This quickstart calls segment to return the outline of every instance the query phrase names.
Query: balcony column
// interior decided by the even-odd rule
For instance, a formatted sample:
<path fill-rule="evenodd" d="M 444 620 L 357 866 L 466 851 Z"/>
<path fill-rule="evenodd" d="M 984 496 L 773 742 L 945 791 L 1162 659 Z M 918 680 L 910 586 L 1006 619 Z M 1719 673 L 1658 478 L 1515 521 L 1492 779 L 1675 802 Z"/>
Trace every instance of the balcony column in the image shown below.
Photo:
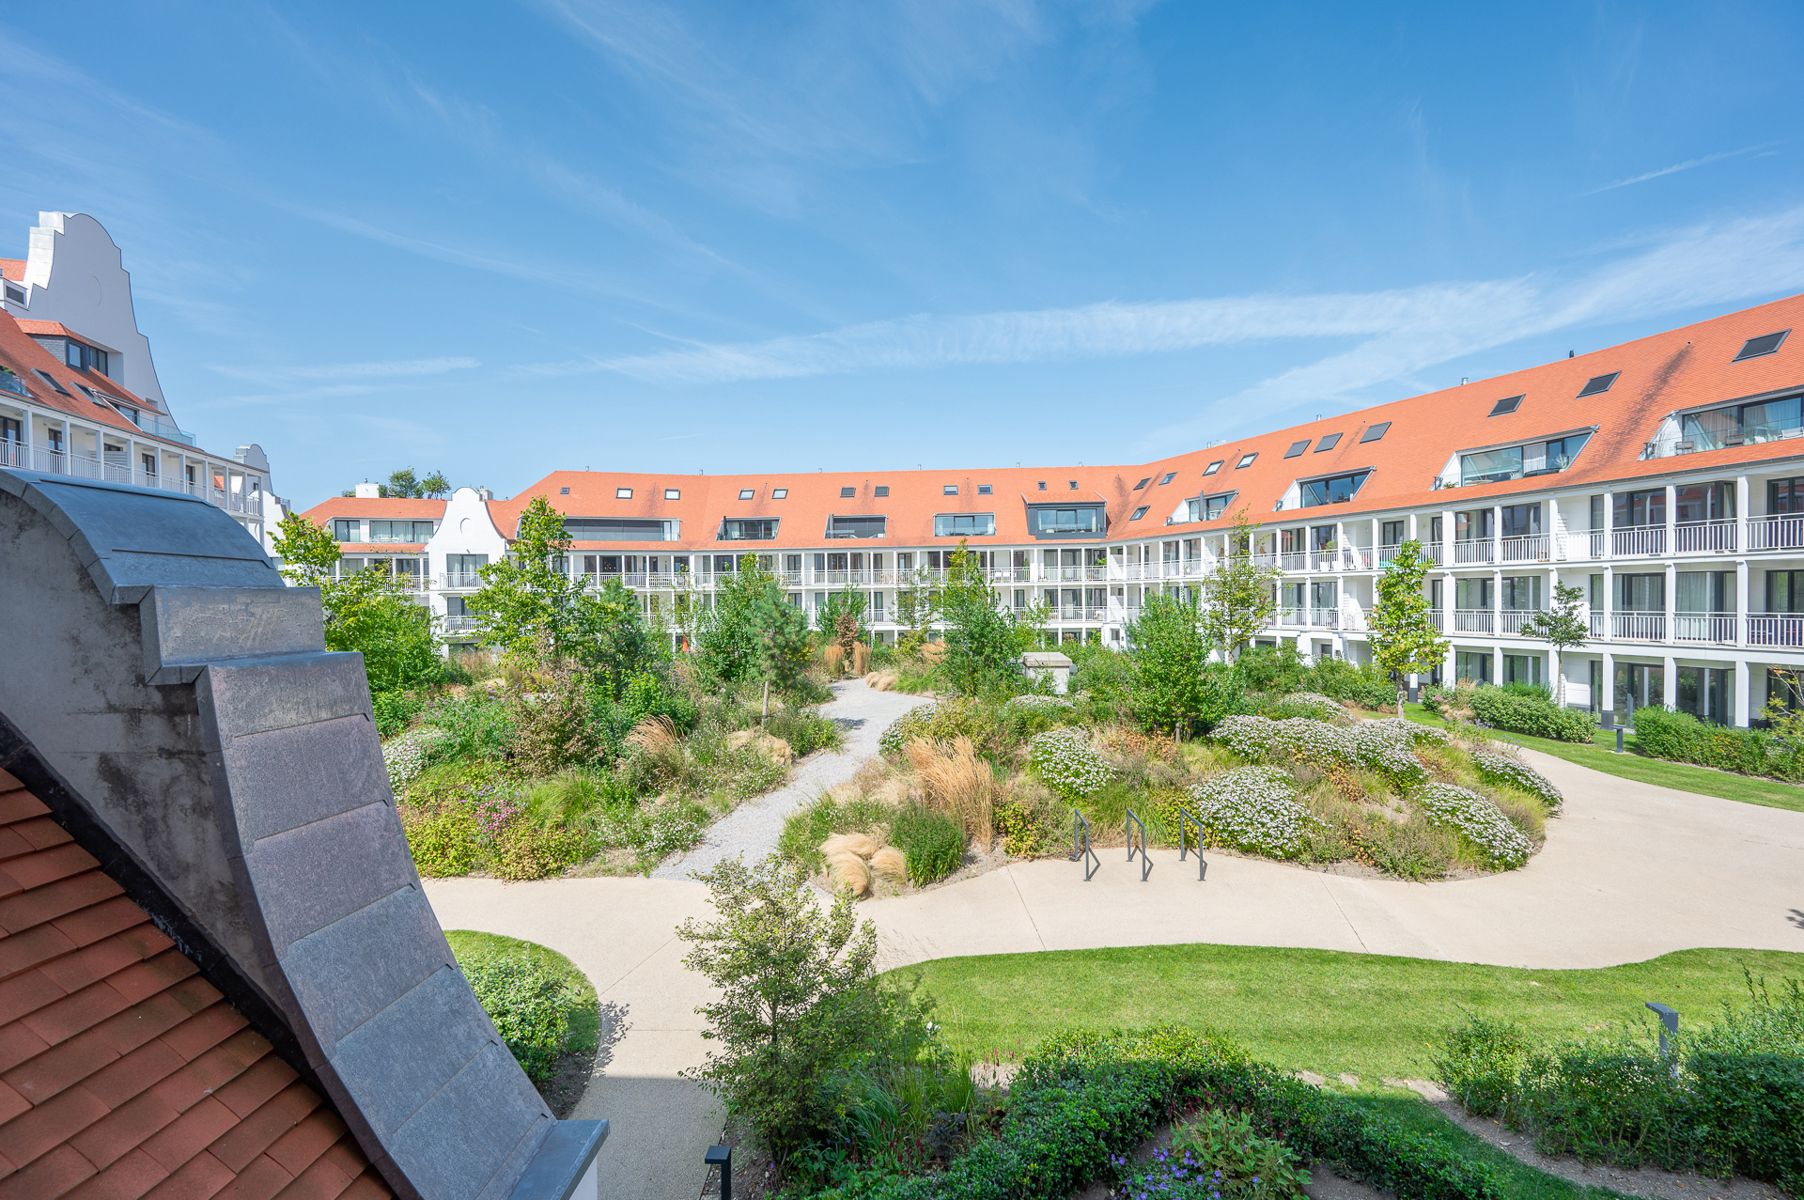
<path fill-rule="evenodd" d="M 1491 650 L 1492 665 L 1491 680 L 1493 684 L 1500 684 L 1504 683 L 1503 660 L 1503 650 L 1500 643 L 1493 642 Z"/>
<path fill-rule="evenodd" d="M 1502 504 L 1492 505 L 1491 563 L 1499 563 L 1503 561 L 1503 555 L 1501 547 L 1502 537 Z"/>
<path fill-rule="evenodd" d="M 1735 547 L 1740 553 L 1745 553 L 1750 549 L 1749 534 L 1750 481 L 1744 472 L 1737 476 L 1735 482 Z"/>
<path fill-rule="evenodd" d="M 1668 709 L 1676 709 L 1676 665 L 1674 656 L 1667 654 L 1663 660 L 1663 692 L 1662 705 Z"/>
<path fill-rule="evenodd" d="M 1733 665 L 1733 683 L 1731 724 L 1745 727 L 1750 725 L 1754 715 L 1751 706 L 1751 680 L 1752 672 L 1747 662 L 1743 659 L 1737 659 Z"/>
<path fill-rule="evenodd" d="M 1501 614 L 1502 608 L 1502 569 L 1493 569 L 1492 574 L 1492 580 L 1490 633 L 1493 639 L 1503 634 Z"/>
<path fill-rule="evenodd" d="M 74 451 L 73 440 L 73 425 L 66 418 L 62 423 L 62 461 L 60 465 L 54 468 L 64 474 L 74 475 L 73 455 Z"/>
<path fill-rule="evenodd" d="M 1613 559 L 1615 555 L 1613 522 L 1614 506 L 1614 492 L 1606 489 L 1603 495 L 1602 513 L 1603 523 L 1603 537 L 1599 557 L 1606 559 Z"/>
<path fill-rule="evenodd" d="M 1665 564 L 1664 593 L 1664 621 L 1661 640 L 1670 643 L 1677 641 L 1675 616 L 1676 608 L 1676 564 L 1669 561 Z"/>
<path fill-rule="evenodd" d="M 1734 630 L 1731 641 L 1742 645 L 1751 644 L 1749 622 L 1751 573 L 1749 564 L 1744 557 L 1735 563 L 1735 579 Z"/>
<path fill-rule="evenodd" d="M 1366 567 L 1372 569 L 1378 569 L 1380 565 L 1380 535 L 1381 522 L 1375 517 L 1368 522 L 1369 530 L 1368 540 L 1370 548 L 1370 557 Z"/>
<path fill-rule="evenodd" d="M 1615 637 L 1614 614 L 1614 566 L 1606 562 L 1603 571 L 1603 628 L 1602 637 L 1611 638 Z M 1606 531 L 1606 544 L 1611 535 Z"/>
<path fill-rule="evenodd" d="M 1676 538 L 1676 486 L 1669 483 L 1664 486 L 1664 528 L 1662 552 L 1669 555 L 1677 553 Z"/>
<path fill-rule="evenodd" d="M 1454 562 L 1453 550 L 1455 534 L 1454 513 L 1450 510 L 1443 510 L 1440 515 L 1442 520 L 1441 535 L 1437 549 L 1440 564 L 1444 567 L 1450 567 Z"/>
<path fill-rule="evenodd" d="M 1601 652 L 1600 681 L 1599 685 L 1602 695 L 1596 698 L 1602 719 L 1602 723 L 1606 726 L 1615 724 L 1614 704 L 1614 656 L 1607 648 Z"/>
<path fill-rule="evenodd" d="M 1549 643 L 1546 654 L 1547 669 L 1546 684 L 1558 697 L 1561 693 L 1561 674 L 1563 670 L 1563 663 L 1558 648 Z"/>

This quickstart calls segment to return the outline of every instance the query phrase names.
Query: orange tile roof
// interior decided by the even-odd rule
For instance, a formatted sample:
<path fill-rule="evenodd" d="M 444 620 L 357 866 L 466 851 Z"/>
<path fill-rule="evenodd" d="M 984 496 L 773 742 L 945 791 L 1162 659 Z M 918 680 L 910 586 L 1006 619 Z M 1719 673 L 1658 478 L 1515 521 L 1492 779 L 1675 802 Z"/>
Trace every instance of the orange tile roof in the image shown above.
<path fill-rule="evenodd" d="M 22 282 L 27 265 L 27 260 L 7 258 L 0 258 L 0 277 L 16 282 Z"/>
<path fill-rule="evenodd" d="M 318 524 L 334 518 L 349 518 L 372 517 L 380 519 L 438 519 L 443 517 L 447 501 L 432 499 L 334 497 L 324 500 L 301 514 Z"/>
<path fill-rule="evenodd" d="M 28 334 L 36 336 L 57 336 L 74 337 L 81 340 L 86 340 L 62 323 L 57 321 L 28 318 L 17 318 L 18 326 Z"/>
<path fill-rule="evenodd" d="M 76 385 L 91 387 L 155 414 L 166 413 L 165 407 L 135 394 L 117 381 L 95 372 L 72 369 L 35 342 L 25 327 L 30 324 L 53 325 L 57 323 L 20 321 L 0 310 L 0 365 L 10 369 L 26 387 L 34 402 L 69 415 L 126 432 L 143 441 L 161 442 L 191 451 L 192 447 L 146 432 L 109 405 L 97 404 Z M 59 392 L 48 385 L 40 372 L 51 374 L 67 393 Z"/>
<path fill-rule="evenodd" d="M 1804 388 L 1804 336 L 1786 339 L 1779 352 L 1737 363 L 1732 360 L 1747 339 L 1804 324 L 1804 295 L 1796 295 L 1590 353 L 1136 465 L 696 476 L 671 474 L 556 471 L 509 499 L 488 502 L 501 534 L 512 537 L 525 504 L 540 495 L 568 516 L 680 520 L 681 540 L 661 542 L 577 542 L 579 551 L 761 553 L 795 548 L 860 550 L 956 545 L 957 537 L 933 537 L 934 514 L 994 512 L 996 535 L 969 539 L 975 545 L 1036 545 L 1026 528 L 1028 504 L 1104 501 L 1109 511 L 1108 542 L 1225 528 L 1242 507 L 1257 524 L 1300 523 L 1427 506 L 1462 508 L 1521 493 L 1601 485 L 1751 462 L 1804 459 L 1804 438 L 1647 460 L 1640 455 L 1668 415 L 1678 410 Z M 1517 444 L 1596 427 L 1596 431 L 1568 470 L 1555 474 L 1437 491 L 1433 482 L 1458 452 Z M 1344 504 L 1281 511 L 1276 506 L 1296 481 L 1362 470 L 1371 472 L 1355 498 Z M 885 539 L 824 539 L 829 515 L 880 515 L 889 517 Z M 779 535 L 771 542 L 721 542 L 717 535 L 723 518 L 777 518 Z M 1237 498 L 1215 522 L 1182 522 L 1184 499 L 1233 491 Z M 368 500 L 330 515 L 407 516 L 406 501 Z M 1613 372 L 1619 375 L 1609 391 L 1580 401 L 1577 395 L 1588 379 Z M 1497 399 L 1522 395 L 1514 413 L 1488 416 Z M 1283 457 L 1290 444 L 1307 439 L 1310 444 L 1298 458 Z M 1365 431 L 1389 423 L 1381 440 L 1361 442 Z M 1340 434 L 1331 450 L 1317 452 L 1322 437 Z M 1138 523 L 1129 518 L 1141 504 L 1149 510 Z M 1223 463 L 1214 476 L 1202 473 L 1215 459 Z M 1244 469 L 1236 465 L 1249 452 L 1257 457 Z M 943 495 L 945 484 L 957 484 L 957 496 Z"/>
<path fill-rule="evenodd" d="M 0 1200 L 52 1200 L 79 1196 L 192 1200 L 220 1194 L 365 1199 L 391 1196 L 335 1110 L 289 1066 L 104 870 L 51 816 L 49 808 L 11 776 L 0 770 Z"/>

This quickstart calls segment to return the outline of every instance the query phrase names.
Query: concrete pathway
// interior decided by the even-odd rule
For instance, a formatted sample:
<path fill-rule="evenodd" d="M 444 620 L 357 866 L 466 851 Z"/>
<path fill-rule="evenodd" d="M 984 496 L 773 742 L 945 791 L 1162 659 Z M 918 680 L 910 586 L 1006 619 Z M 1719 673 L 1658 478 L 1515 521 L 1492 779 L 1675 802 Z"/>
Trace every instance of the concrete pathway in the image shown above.
<path fill-rule="evenodd" d="M 1192 941 L 1310 947 L 1547 968 L 1610 965 L 1700 945 L 1804 951 L 1804 814 L 1766 809 L 1616 779 L 1533 753 L 1532 761 L 1567 793 L 1566 811 L 1550 824 L 1549 846 L 1520 872 L 1430 885 L 1345 877 L 1249 859 L 1212 856 L 1206 883 L 1172 851 L 1155 850 L 1153 875 L 1144 885 L 1118 849 L 1104 853 L 1102 870 L 1086 885 L 1075 865 L 1057 860 L 1015 865 L 938 889 L 861 906 L 878 928 L 885 966 L 957 955 Z M 683 969 L 675 925 L 707 911 L 705 890 L 690 880 L 576 879 L 512 885 L 484 879 L 427 880 L 427 891 L 444 927 L 481 929 L 545 943 L 567 955 L 594 980 L 604 1005 L 616 1005 L 628 1029 L 579 1106 L 578 1115 L 608 1118 L 613 1128 L 601 1158 L 604 1193 L 620 1200 L 693 1200 L 702 1184 L 701 1152 L 720 1130 L 720 1113 L 706 1093 L 676 1076 L 707 1053 L 695 1007 L 707 996 L 704 984 Z"/>
<path fill-rule="evenodd" d="M 749 863 L 774 852 L 786 818 L 805 804 L 856 774 L 860 767 L 878 754 L 878 740 L 885 728 L 908 711 L 930 702 L 928 697 L 872 690 L 860 679 L 833 684 L 834 700 L 821 706 L 820 713 L 842 724 L 843 744 L 839 750 L 817 754 L 800 763 L 786 786 L 742 804 L 710 827 L 702 842 L 687 854 L 660 865 L 653 874 L 657 878 L 684 879 L 729 857 L 742 854 Z"/>

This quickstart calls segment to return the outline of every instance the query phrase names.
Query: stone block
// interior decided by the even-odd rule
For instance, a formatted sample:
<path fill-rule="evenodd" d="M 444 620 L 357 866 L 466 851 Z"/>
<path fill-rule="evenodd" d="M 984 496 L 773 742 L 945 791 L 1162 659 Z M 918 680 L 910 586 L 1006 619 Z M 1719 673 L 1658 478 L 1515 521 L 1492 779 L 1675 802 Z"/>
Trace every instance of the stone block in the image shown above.
<path fill-rule="evenodd" d="M 396 1132 L 433 1097 L 487 1050 L 499 1048 L 523 1084 L 525 1078 L 499 1040 L 458 969 L 448 966 L 437 971 L 336 1043 L 326 1055 L 329 1065 L 377 1135 L 392 1146 Z M 502 1092 L 489 1099 L 496 1109 L 502 1108 Z"/>
<path fill-rule="evenodd" d="M 608 1133 L 608 1122 L 564 1120 L 555 1122 L 543 1140 L 512 1190 L 497 1193 L 509 1200 L 569 1200 L 588 1172 Z"/>
<path fill-rule="evenodd" d="M 240 660 L 209 664 L 196 689 L 203 721 L 216 733 L 211 748 L 223 748 L 234 737 L 267 730 L 303 725 L 345 716 L 370 716 L 369 692 L 360 654 L 322 652 Z M 373 724 L 369 736 L 374 739 Z"/>
<path fill-rule="evenodd" d="M 315 652 L 323 650 L 323 618 L 317 589 L 224 587 L 210 588 L 159 586 L 151 590 L 140 605 L 148 677 L 154 677 L 161 669 L 257 655 Z"/>
<path fill-rule="evenodd" d="M 234 738 L 221 752 L 241 837 L 250 843 L 372 803 L 388 804 L 391 799 L 383 757 L 369 722 L 359 715 L 247 734 Z"/>
<path fill-rule="evenodd" d="M 554 1123 L 505 1047 L 497 1043 L 490 1045 L 413 1115 L 390 1141 L 391 1154 L 425 1195 L 456 1200 L 476 1200 L 507 1165 L 522 1166 Z"/>
<path fill-rule="evenodd" d="M 320 1044 L 330 1048 L 438 972 L 455 964 L 435 918 L 420 889 L 410 888 L 396 892 L 293 943 L 281 957 L 281 968 Z"/>
<path fill-rule="evenodd" d="M 400 889 L 417 886 L 417 879 L 396 814 L 388 805 L 375 803 L 258 841 L 243 862 L 278 957 L 296 941 Z"/>

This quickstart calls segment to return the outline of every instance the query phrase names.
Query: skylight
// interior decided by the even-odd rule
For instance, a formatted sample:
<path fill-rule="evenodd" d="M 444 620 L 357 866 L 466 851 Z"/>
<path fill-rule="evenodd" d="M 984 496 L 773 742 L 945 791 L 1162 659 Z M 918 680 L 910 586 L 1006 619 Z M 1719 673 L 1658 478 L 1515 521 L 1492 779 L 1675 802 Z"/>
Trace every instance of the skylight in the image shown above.
<path fill-rule="evenodd" d="M 1306 438 L 1292 443 L 1287 449 L 1283 457 L 1287 459 L 1300 456 L 1307 450 L 1311 439 Z"/>
<path fill-rule="evenodd" d="M 1215 474 L 1223 466 L 1223 460 L 1214 460 L 1208 464 L 1203 473 L 1205 477 Z"/>
<path fill-rule="evenodd" d="M 616 499 L 632 499 L 634 490 L 630 487 L 617 487 L 615 493 Z"/>
<path fill-rule="evenodd" d="M 1236 464 L 1236 469 L 1242 469 L 1252 464 L 1258 456 L 1257 452 L 1248 452 L 1239 459 Z"/>
<path fill-rule="evenodd" d="M 1132 490 L 1136 491 L 1145 489 L 1151 481 L 1151 476 L 1143 477 L 1134 485 Z"/>
<path fill-rule="evenodd" d="M 1047 491 L 1047 483 L 1043 479 L 1036 482 L 1038 491 Z"/>
<path fill-rule="evenodd" d="M 786 487 L 773 488 L 771 495 L 772 499 L 781 500 L 787 498 L 788 490 Z"/>
<path fill-rule="evenodd" d="M 663 498 L 667 501 L 672 501 L 679 500 L 682 496 L 679 488 L 665 488 L 663 492 Z"/>
<path fill-rule="evenodd" d="M 1525 397 L 1522 394 L 1498 399 L 1488 415 L 1492 417 L 1510 414 L 1517 410 Z"/>
<path fill-rule="evenodd" d="M 840 493 L 841 498 L 854 498 L 856 494 L 856 488 L 852 486 L 841 486 Z"/>
<path fill-rule="evenodd" d="M 71 395 L 54 376 L 40 368 L 34 368 L 35 372 L 58 394 L 66 396 Z"/>
<path fill-rule="evenodd" d="M 873 490 L 874 496 L 878 498 L 887 498 L 890 493 L 889 485 L 878 485 Z"/>
<path fill-rule="evenodd" d="M 747 488 L 739 491 L 738 496 L 738 500 L 745 501 L 753 499 L 755 494 L 755 489 Z"/>
<path fill-rule="evenodd" d="M 978 495 L 990 495 L 993 491 L 992 485 L 988 484 L 980 484 L 976 486 Z"/>
<path fill-rule="evenodd" d="M 1376 442 L 1382 439 L 1386 434 L 1391 426 L 1391 422 L 1387 421 L 1370 426 L 1362 435 L 1359 440 L 1361 444 Z"/>
<path fill-rule="evenodd" d="M 955 496 L 959 494 L 959 490 L 958 485 L 954 484 L 943 485 L 943 494 L 949 496 Z"/>
<path fill-rule="evenodd" d="M 1342 433 L 1336 432 L 1321 437 L 1315 448 L 1315 453 L 1321 453 L 1333 449 L 1341 439 Z"/>
<path fill-rule="evenodd" d="M 1068 480 L 1068 490 L 1074 491 L 1079 489 L 1079 483 L 1075 480 Z"/>
<path fill-rule="evenodd" d="M 1163 475 L 1160 480 L 1160 486 L 1166 485 L 1172 482 L 1176 474 L 1174 470 Z"/>
<path fill-rule="evenodd" d="M 1587 382 L 1578 394 L 1578 398 L 1585 398 L 1607 392 L 1619 376 L 1620 372 L 1613 372 L 1608 374 L 1594 377 Z"/>
<path fill-rule="evenodd" d="M 560 495 L 569 495 L 571 490 L 568 486 L 560 487 Z"/>
<path fill-rule="evenodd" d="M 1749 338 L 1732 361 L 1738 361 L 1767 355 L 1777 352 L 1790 330 L 1783 330 L 1778 332 Z"/>
<path fill-rule="evenodd" d="M 1142 519 L 1148 510 L 1149 506 L 1144 505 L 1135 508 L 1130 516 L 1130 521 L 1138 521 Z"/>

